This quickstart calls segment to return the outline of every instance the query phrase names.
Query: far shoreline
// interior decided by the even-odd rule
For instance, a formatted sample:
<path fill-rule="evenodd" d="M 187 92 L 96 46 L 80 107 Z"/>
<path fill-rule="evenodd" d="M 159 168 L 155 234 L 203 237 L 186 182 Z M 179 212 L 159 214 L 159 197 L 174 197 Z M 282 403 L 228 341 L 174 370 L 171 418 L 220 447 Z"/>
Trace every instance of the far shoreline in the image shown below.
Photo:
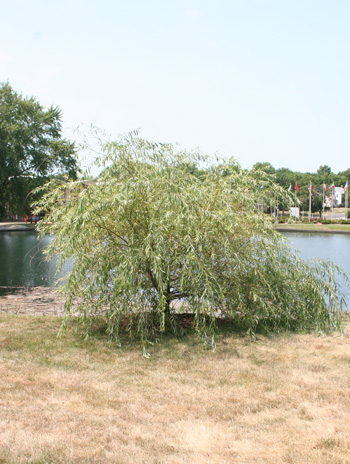
<path fill-rule="evenodd" d="M 341 224 L 294 224 L 279 224 L 274 226 L 275 230 L 279 232 L 296 232 L 305 233 L 338 234 L 350 234 L 350 226 Z"/>
<path fill-rule="evenodd" d="M 27 224 L 24 222 L 13 222 L 10 221 L 6 222 L 0 222 L 0 232 L 25 231 L 23 232 L 30 231 L 35 231 L 35 225 L 31 224 Z"/>
<path fill-rule="evenodd" d="M 275 230 L 279 232 L 290 232 L 313 233 L 341 234 L 350 234 L 350 225 L 338 224 L 289 224 L 279 224 L 274 226 Z M 31 232 L 36 230 L 35 225 L 31 224 L 27 224 L 24 222 L 9 222 L 0 222 L 0 232 L 19 232 L 17 231 L 25 232 Z"/>

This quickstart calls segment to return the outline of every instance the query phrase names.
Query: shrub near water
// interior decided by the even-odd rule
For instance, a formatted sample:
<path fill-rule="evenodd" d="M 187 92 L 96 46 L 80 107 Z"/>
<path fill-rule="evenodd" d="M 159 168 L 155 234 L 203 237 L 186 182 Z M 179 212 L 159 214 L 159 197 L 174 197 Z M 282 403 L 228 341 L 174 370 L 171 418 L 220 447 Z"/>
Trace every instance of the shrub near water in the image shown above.
<path fill-rule="evenodd" d="M 48 183 L 42 200 L 36 206 L 38 211 L 48 211 L 48 221 L 39 223 L 40 234 L 52 233 L 53 239 L 47 251 L 48 256 L 58 255 L 60 266 L 70 257 L 73 263 L 62 289 L 66 299 L 66 316 L 70 314 L 75 300 L 74 311 L 79 313 L 83 322 L 90 316 L 103 315 L 106 319 L 108 332 L 117 338 L 121 323 L 128 321 L 130 330 L 138 332 L 143 340 L 150 340 L 163 331 L 176 328 L 175 303 L 180 301 L 182 310 L 193 313 L 195 328 L 205 340 L 212 340 L 218 315 L 236 323 L 253 333 L 260 328 L 277 331 L 307 329 L 323 330 L 340 327 L 341 303 L 334 280 L 334 265 L 320 262 L 307 264 L 296 255 L 260 210 L 259 205 L 268 203 L 274 195 L 283 196 L 283 191 L 262 171 L 245 172 L 232 160 L 220 162 L 195 153 L 175 152 L 173 146 L 146 142 L 133 133 L 120 141 L 103 145 L 101 161 L 106 167 L 97 181 L 91 184 L 75 182 L 66 184 Z"/>

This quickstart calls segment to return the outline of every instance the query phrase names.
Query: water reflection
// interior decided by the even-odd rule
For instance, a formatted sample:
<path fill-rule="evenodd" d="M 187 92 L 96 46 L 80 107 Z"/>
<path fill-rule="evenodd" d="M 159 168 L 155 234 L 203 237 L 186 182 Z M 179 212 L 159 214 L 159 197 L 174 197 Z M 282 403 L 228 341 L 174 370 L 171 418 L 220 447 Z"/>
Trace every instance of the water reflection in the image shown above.
<path fill-rule="evenodd" d="M 38 241 L 36 232 L 0 232 L 0 254 L 1 258 L 0 265 L 0 286 L 37 286 L 41 285 L 48 286 L 53 286 L 57 280 L 56 271 L 56 259 L 51 260 L 50 262 L 46 261 L 43 251 L 47 246 L 51 239 L 48 235 Z"/>

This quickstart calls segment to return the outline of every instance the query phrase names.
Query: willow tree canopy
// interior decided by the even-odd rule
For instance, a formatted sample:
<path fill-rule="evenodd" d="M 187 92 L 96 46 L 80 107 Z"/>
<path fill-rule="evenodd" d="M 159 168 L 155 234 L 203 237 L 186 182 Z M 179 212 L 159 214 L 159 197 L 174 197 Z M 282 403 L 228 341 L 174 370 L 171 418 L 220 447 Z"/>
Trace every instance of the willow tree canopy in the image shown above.
<path fill-rule="evenodd" d="M 49 256 L 58 255 L 61 264 L 71 257 L 72 266 L 63 286 L 67 315 L 71 313 L 73 304 L 83 320 L 90 316 L 102 315 L 107 319 L 109 333 L 117 337 L 121 321 L 127 317 L 136 321 L 129 329 L 139 331 L 144 341 L 176 324 L 175 311 L 193 312 L 196 329 L 208 340 L 215 331 L 217 317 L 229 319 L 253 333 L 261 326 L 273 330 L 326 329 L 340 326 L 340 304 L 333 276 L 334 266 L 320 262 L 308 264 L 302 261 L 273 227 L 270 218 L 263 211 L 262 204 L 268 204 L 277 195 L 288 203 L 289 199 L 268 174 L 261 171 L 245 171 L 234 161 L 206 157 L 194 152 L 177 152 L 172 145 L 150 143 L 133 132 L 118 142 L 109 142 L 103 145 L 101 158 L 105 168 L 95 183 L 71 182 L 67 184 L 50 183 L 45 188 L 45 193 L 36 210 L 48 211 L 47 220 L 39 225 L 41 234 L 50 233 L 54 237 L 48 250 Z"/>

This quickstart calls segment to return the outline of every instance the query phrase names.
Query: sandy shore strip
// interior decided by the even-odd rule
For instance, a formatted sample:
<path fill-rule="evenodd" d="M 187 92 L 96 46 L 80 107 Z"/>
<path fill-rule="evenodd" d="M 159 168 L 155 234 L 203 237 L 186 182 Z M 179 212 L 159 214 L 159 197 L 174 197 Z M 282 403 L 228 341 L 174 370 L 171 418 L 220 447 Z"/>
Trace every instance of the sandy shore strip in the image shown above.
<path fill-rule="evenodd" d="M 57 294 L 54 288 L 41 286 L 39 287 L 34 287 L 30 289 L 19 289 L 13 293 L 0 296 L 0 314 L 11 314 L 34 315 L 38 316 L 40 315 L 63 316 L 63 301 Z"/>
<path fill-rule="evenodd" d="M 31 231 L 35 230 L 35 225 L 28 223 L 26 226 L 25 222 L 1 222 L 0 225 L 0 232 L 3 231 L 5 232 L 10 231 Z"/>

